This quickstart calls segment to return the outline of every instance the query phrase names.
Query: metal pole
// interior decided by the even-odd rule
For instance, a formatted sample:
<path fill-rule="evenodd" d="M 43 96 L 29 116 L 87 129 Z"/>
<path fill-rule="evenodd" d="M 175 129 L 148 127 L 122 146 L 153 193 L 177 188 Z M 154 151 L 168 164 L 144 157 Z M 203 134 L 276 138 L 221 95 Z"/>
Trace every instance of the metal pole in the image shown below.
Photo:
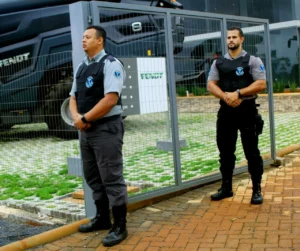
<path fill-rule="evenodd" d="M 269 108 L 269 112 L 270 130 L 271 150 L 271 157 L 275 163 L 276 157 L 276 151 L 275 130 L 274 109 L 273 89 L 272 70 L 271 56 L 270 43 L 270 36 L 269 23 L 267 23 L 263 26 L 265 27 L 264 31 L 265 35 L 265 44 L 266 58 L 267 78 L 268 84 L 267 88 L 268 88 Z"/>
<path fill-rule="evenodd" d="M 296 27 L 297 43 L 297 49 L 296 53 L 298 64 L 298 75 L 294 77 L 296 78 L 294 79 L 298 79 L 296 81 L 296 83 L 299 83 L 300 85 L 300 35 L 299 33 L 300 31 L 298 27 Z"/>
<path fill-rule="evenodd" d="M 170 110 L 172 130 L 173 155 L 174 160 L 174 164 L 175 184 L 178 186 L 182 184 L 181 176 L 180 153 L 179 133 L 178 126 L 177 104 L 176 99 L 176 86 L 175 71 L 174 62 L 173 45 L 172 28 L 171 15 L 168 11 L 165 19 L 166 41 L 166 48 L 167 62 L 168 82 L 169 86 L 170 106 Z"/>
<path fill-rule="evenodd" d="M 168 141 L 170 139 L 171 141 L 171 134 L 170 129 L 171 131 L 170 124 L 169 111 L 167 111 L 165 112 L 166 116 L 166 123 L 167 137 Z"/>
<path fill-rule="evenodd" d="M 226 40 L 227 36 L 227 22 L 226 18 L 223 18 L 221 22 L 221 35 L 222 51 L 222 55 L 225 55 L 227 52 Z"/>
<path fill-rule="evenodd" d="M 73 48 L 72 53 L 73 71 L 75 71 L 78 66 L 82 61 L 85 55 L 81 45 L 82 41 L 82 35 L 88 25 L 88 17 L 90 16 L 89 7 L 89 3 L 85 2 L 80 2 L 69 5 L 71 30 L 72 46 Z M 92 197 L 92 192 L 86 182 L 84 178 L 83 179 L 84 196 L 86 216 L 89 217 L 93 217 L 96 213 L 96 208 L 94 204 L 94 201 Z M 81 152 L 80 153 L 80 161 L 82 161 Z"/>

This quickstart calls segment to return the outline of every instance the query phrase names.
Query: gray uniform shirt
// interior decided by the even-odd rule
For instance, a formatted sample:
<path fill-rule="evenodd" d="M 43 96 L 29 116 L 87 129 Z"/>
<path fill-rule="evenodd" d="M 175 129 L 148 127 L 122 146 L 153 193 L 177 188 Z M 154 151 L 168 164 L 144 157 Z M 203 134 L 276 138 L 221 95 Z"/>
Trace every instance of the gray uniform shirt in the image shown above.
<path fill-rule="evenodd" d="M 119 96 L 120 97 L 122 91 L 124 80 L 125 82 L 126 74 L 123 65 L 116 58 L 116 61 L 111 62 L 107 59 L 103 62 L 105 63 L 104 68 L 104 94 L 116 92 Z M 102 51 L 98 53 L 95 57 L 91 59 L 90 60 L 88 56 L 85 57 L 83 61 L 76 69 L 74 75 L 74 79 L 70 95 L 75 97 L 75 92 L 77 91 L 76 76 L 78 70 L 81 65 L 84 64 L 89 65 L 100 61 L 102 57 L 106 55 L 107 54 L 104 49 Z M 112 108 L 110 112 L 103 117 L 107 117 L 120 114 L 123 112 L 121 105 L 117 105 Z"/>
<path fill-rule="evenodd" d="M 255 81 L 258 80 L 266 80 L 266 74 L 264 65 L 262 61 L 259 57 L 256 57 L 251 55 L 250 58 L 249 63 L 250 69 L 250 73 Z M 208 78 L 208 81 L 218 81 L 219 79 L 219 72 L 217 67 L 216 66 L 216 61 L 215 59 L 211 67 Z M 242 52 L 235 58 L 238 58 L 246 55 L 247 53 L 246 51 L 242 50 Z M 225 58 L 231 60 L 233 60 L 229 54 L 230 53 L 226 53 L 224 57 Z"/>

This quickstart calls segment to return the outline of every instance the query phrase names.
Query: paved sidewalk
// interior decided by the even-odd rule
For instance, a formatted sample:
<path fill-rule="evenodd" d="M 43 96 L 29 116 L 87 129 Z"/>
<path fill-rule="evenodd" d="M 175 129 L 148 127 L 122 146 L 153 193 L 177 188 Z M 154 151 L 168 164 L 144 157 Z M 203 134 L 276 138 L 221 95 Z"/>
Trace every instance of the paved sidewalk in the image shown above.
<path fill-rule="evenodd" d="M 76 233 L 64 238 L 30 250 L 41 251 L 51 251 L 56 250 L 65 251 L 69 250 L 76 251 L 81 250 L 85 251 L 96 250 L 140 250 L 153 251 L 164 250 L 173 251 L 188 250 L 215 251 L 240 250 L 244 251 L 251 250 L 255 251 L 300 250 L 300 154 L 300 150 L 285 156 L 287 163 L 283 168 L 267 167 L 263 179 L 262 189 L 264 196 L 264 203 L 260 205 L 251 205 L 250 201 L 252 190 L 252 185 L 248 174 L 234 176 L 234 197 L 217 202 L 210 201 L 210 195 L 218 189 L 221 183 L 219 182 L 199 188 L 181 195 L 128 214 L 128 225 L 129 237 L 119 245 L 111 248 L 104 248 L 101 243 L 108 231 L 103 231 L 86 234 Z"/>

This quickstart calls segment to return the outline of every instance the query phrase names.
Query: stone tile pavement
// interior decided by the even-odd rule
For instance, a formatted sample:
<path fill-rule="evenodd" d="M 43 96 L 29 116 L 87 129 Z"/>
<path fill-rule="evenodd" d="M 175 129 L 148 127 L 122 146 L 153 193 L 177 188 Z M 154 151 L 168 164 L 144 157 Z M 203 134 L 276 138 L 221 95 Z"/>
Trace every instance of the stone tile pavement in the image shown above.
<path fill-rule="evenodd" d="M 220 251 L 239 250 L 244 251 L 251 250 L 255 251 L 300 250 L 300 151 L 290 154 L 285 157 L 287 163 L 285 167 L 266 167 L 262 185 L 262 189 L 264 196 L 264 203 L 260 205 L 251 205 L 250 201 L 252 190 L 252 185 L 248 174 L 234 175 L 234 197 L 217 202 L 210 200 L 210 195 L 220 187 L 220 181 L 188 192 L 184 194 L 158 203 L 151 206 L 128 213 L 128 225 L 129 237 L 119 245 L 109 248 L 103 247 L 101 243 L 107 232 L 103 231 L 86 234 L 76 233 L 56 241 L 30 250 L 41 251 L 50 251 L 57 250 L 64 251 L 121 250 L 156 251 L 160 250 L 175 251 L 186 250 L 191 251 L 195 250 L 204 251 Z"/>

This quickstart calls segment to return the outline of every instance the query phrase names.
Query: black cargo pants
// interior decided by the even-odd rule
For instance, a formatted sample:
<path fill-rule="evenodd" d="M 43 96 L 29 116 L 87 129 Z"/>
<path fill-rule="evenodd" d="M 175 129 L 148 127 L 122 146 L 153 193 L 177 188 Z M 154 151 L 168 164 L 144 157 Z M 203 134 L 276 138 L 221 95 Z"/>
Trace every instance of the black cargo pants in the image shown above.
<path fill-rule="evenodd" d="M 84 176 L 93 193 L 93 199 L 96 201 L 107 201 L 107 196 L 111 207 L 127 204 L 127 188 L 123 176 L 123 159 L 122 150 L 124 131 L 123 119 L 119 115 L 118 118 L 104 123 L 94 123 L 91 128 L 86 131 L 82 131 L 80 135 L 80 145 Z"/>
<path fill-rule="evenodd" d="M 256 131 L 256 119 L 258 112 L 255 103 L 252 101 L 243 101 L 239 107 L 233 108 L 221 103 L 221 106 L 218 113 L 217 124 L 217 143 L 220 154 L 220 170 L 223 180 L 231 180 L 236 158 L 235 154 L 238 131 L 239 129 L 245 156 L 248 162 L 248 170 L 251 176 L 252 181 L 257 182 L 261 182 L 261 178 L 263 173 L 263 163 L 258 146 L 258 134 Z"/>

